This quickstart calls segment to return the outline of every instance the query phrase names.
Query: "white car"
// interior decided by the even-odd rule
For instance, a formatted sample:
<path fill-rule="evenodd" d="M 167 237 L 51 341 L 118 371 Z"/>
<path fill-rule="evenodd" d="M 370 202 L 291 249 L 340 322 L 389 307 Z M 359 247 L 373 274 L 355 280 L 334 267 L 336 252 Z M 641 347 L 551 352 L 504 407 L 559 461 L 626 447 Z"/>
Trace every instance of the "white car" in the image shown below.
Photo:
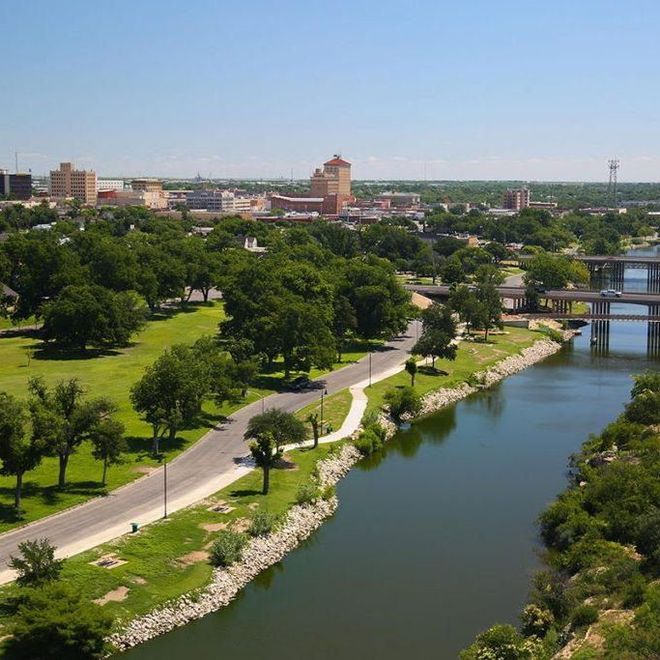
<path fill-rule="evenodd" d="M 622 292 L 614 289 L 604 289 L 600 291 L 600 295 L 603 297 L 620 297 L 622 296 Z"/>

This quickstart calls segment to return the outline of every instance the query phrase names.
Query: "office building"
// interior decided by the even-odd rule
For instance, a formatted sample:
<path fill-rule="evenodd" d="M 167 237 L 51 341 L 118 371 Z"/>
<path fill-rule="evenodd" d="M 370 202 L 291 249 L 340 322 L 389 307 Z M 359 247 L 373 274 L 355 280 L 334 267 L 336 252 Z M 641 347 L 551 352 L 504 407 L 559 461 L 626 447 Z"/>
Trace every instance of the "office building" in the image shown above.
<path fill-rule="evenodd" d="M 96 203 L 97 193 L 97 181 L 96 172 L 89 170 L 75 170 L 72 163 L 68 162 L 62 162 L 58 170 L 50 171 L 50 196 L 57 199 L 75 198 L 86 204 L 92 205 Z"/>
<path fill-rule="evenodd" d="M 217 189 L 209 190 L 201 189 L 199 190 L 188 191 L 186 198 L 186 204 L 189 209 L 194 210 L 203 210 L 227 214 L 234 214 L 250 213 L 252 209 L 254 200 L 250 197 L 237 195 L 233 190 L 221 190 Z"/>
<path fill-rule="evenodd" d="M 131 187 L 133 191 L 156 192 L 164 190 L 163 189 L 161 180 L 154 179 L 143 178 L 139 179 L 135 179 L 131 181 Z"/>
<path fill-rule="evenodd" d="M 10 174 L 8 170 L 0 169 L 0 196 L 4 196 L 10 199 L 17 200 L 27 200 L 31 198 L 32 194 L 32 175 L 20 173 Z"/>
<path fill-rule="evenodd" d="M 154 210 L 163 210 L 168 208 L 168 200 L 164 191 L 130 191 L 124 190 L 120 191 L 114 190 L 108 190 L 98 192 L 97 204 L 100 206 L 142 206 Z"/>
<path fill-rule="evenodd" d="M 507 189 L 504 194 L 503 203 L 504 208 L 506 209 L 518 211 L 525 208 L 528 208 L 530 203 L 530 191 L 526 188 L 522 188 L 518 189 Z"/>
<path fill-rule="evenodd" d="M 97 179 L 97 192 L 108 191 L 114 190 L 115 191 L 123 191 L 125 187 L 123 180 L 113 179 Z"/>
<path fill-rule="evenodd" d="M 351 164 L 340 157 L 340 155 L 335 155 L 332 159 L 324 163 L 323 169 L 317 168 L 311 178 L 311 186 L 310 197 L 325 197 L 329 195 L 334 194 L 348 198 L 351 196 Z"/>

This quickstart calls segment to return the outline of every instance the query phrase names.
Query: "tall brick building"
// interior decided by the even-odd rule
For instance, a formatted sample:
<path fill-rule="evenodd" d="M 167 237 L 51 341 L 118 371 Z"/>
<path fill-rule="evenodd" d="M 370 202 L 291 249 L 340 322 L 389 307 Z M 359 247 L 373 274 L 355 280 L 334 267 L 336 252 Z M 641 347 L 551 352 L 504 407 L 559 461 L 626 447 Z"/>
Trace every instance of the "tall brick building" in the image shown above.
<path fill-rule="evenodd" d="M 60 163 L 60 169 L 50 171 L 50 193 L 53 198 L 76 198 L 85 204 L 95 205 L 97 198 L 97 177 L 95 171 L 79 170 L 75 170 L 70 162 Z"/>

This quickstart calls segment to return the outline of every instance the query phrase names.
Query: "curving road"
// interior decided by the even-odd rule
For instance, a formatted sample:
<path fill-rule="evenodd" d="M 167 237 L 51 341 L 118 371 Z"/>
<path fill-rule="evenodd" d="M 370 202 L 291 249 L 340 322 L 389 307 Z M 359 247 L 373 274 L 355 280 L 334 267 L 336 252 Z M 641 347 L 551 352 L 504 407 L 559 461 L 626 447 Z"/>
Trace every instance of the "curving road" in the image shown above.
<path fill-rule="evenodd" d="M 18 529 L 0 535 L 0 583 L 11 580 L 14 574 L 6 568 L 7 559 L 17 551 L 17 544 L 25 540 L 46 537 L 58 548 L 58 556 L 69 556 L 93 547 L 128 532 L 133 521 L 143 525 L 163 517 L 163 467 L 149 475 L 111 492 L 107 495 Z M 312 389 L 301 392 L 290 392 L 274 394 L 240 409 L 225 423 L 211 431 L 167 466 L 168 512 L 172 512 L 211 495 L 250 470 L 246 460 L 248 453 L 243 437 L 249 418 L 262 411 L 262 406 L 294 411 L 311 403 L 319 398 L 321 389 Z M 411 322 L 406 334 L 391 341 L 371 356 L 371 370 L 373 383 L 400 369 L 415 339 L 415 322 Z M 316 381 L 331 394 L 369 378 L 369 357 L 361 360 L 324 376 Z"/>

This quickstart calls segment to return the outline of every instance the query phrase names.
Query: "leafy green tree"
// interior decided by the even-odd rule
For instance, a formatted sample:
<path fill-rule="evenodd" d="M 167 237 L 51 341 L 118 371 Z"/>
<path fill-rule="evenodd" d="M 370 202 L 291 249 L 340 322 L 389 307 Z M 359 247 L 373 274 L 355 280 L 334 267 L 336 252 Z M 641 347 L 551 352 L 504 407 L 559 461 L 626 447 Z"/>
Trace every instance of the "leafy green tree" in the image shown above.
<path fill-rule="evenodd" d="M 93 428 L 102 420 L 108 417 L 114 409 L 114 404 L 102 398 L 87 401 L 83 398 L 84 390 L 77 378 L 60 381 L 52 390 L 47 387 L 43 379 L 39 377 L 30 379 L 28 385 L 31 396 L 29 404 L 31 413 L 34 438 L 43 444 L 45 453 L 57 456 L 59 461 L 58 487 L 63 489 L 66 484 L 66 473 L 71 455 L 75 453 L 84 440 L 88 439 Z"/>
<path fill-rule="evenodd" d="M 405 368 L 406 372 L 410 375 L 411 379 L 411 386 L 414 387 L 415 383 L 415 378 L 418 371 L 417 361 L 412 357 L 407 359 L 405 363 Z"/>
<path fill-rule="evenodd" d="M 18 600 L 18 608 L 12 619 L 9 638 L 5 643 L 5 657 L 10 660 L 92 660 L 104 658 L 110 650 L 106 641 L 112 629 L 113 617 L 66 584 L 55 583 L 38 589 L 25 590 Z"/>
<path fill-rule="evenodd" d="M 525 261 L 525 267 L 526 271 L 522 277 L 525 284 L 533 284 L 544 288 L 553 289 L 565 288 L 568 283 L 581 284 L 589 282 L 589 274 L 587 268 L 581 263 L 562 256 L 557 256 L 546 253 L 540 253 Z"/>
<path fill-rule="evenodd" d="M 433 368 L 437 358 L 444 358 L 450 360 L 455 360 L 457 349 L 454 340 L 456 336 L 456 324 L 452 316 L 452 311 L 449 307 L 435 303 L 421 312 L 423 326 L 421 336 L 412 349 L 413 353 L 427 357 L 431 356 Z"/>
<path fill-rule="evenodd" d="M 648 425 L 660 424 L 660 391 L 656 391 L 644 390 L 633 399 L 626 407 L 625 414 L 629 421 L 641 424 Z"/>
<path fill-rule="evenodd" d="M 281 459 L 283 452 L 281 445 L 278 445 L 272 433 L 268 432 L 264 432 L 253 437 L 254 439 L 249 445 L 251 454 L 257 466 L 262 469 L 263 475 L 263 479 L 262 494 L 267 495 L 269 491 L 270 483 L 270 470 L 277 465 L 277 462 Z"/>
<path fill-rule="evenodd" d="M 347 333 L 356 331 L 357 325 L 357 320 L 355 312 L 349 300 L 344 295 L 337 295 L 333 303 L 333 319 L 332 328 L 336 339 L 337 355 L 337 359 L 341 364 Z"/>
<path fill-rule="evenodd" d="M 121 422 L 111 419 L 103 419 L 92 428 L 90 432 L 90 439 L 92 443 L 92 454 L 95 459 L 102 461 L 103 465 L 102 484 L 106 485 L 107 468 L 111 465 L 116 465 L 122 462 L 122 453 L 127 449 L 127 445 L 124 435 L 124 426 Z"/>
<path fill-rule="evenodd" d="M 633 399 L 645 392 L 660 392 L 660 371 L 647 371 L 643 373 L 633 376 L 634 385 L 631 391 L 631 396 Z"/>
<path fill-rule="evenodd" d="M 537 644 L 530 640 L 525 639 L 512 625 L 495 625 L 478 635 L 475 642 L 465 650 L 460 653 L 461 660 L 482 660 L 491 658 L 495 660 L 531 660 L 536 657 L 535 653 Z"/>
<path fill-rule="evenodd" d="M 67 286 L 57 298 L 44 306 L 44 315 L 43 336 L 46 341 L 53 341 L 61 347 L 84 350 L 88 344 L 99 345 L 125 345 L 133 334 L 142 327 L 144 320 L 144 311 L 137 296 L 129 292 L 114 293 L 104 287 L 96 285 Z"/>
<path fill-rule="evenodd" d="M 280 448 L 286 444 L 298 444 L 303 442 L 306 438 L 306 433 L 304 424 L 291 413 L 275 408 L 271 408 L 262 413 L 252 417 L 249 421 L 244 436 L 246 440 L 255 439 L 261 436 L 270 436 L 277 447 Z"/>
<path fill-rule="evenodd" d="M 7 565 L 18 573 L 16 581 L 19 586 L 38 587 L 59 579 L 64 561 L 55 559 L 55 547 L 51 545 L 47 538 L 36 540 L 29 540 L 19 543 L 18 548 L 20 552 L 20 557 L 11 557 Z"/>
<path fill-rule="evenodd" d="M 211 379 L 210 364 L 200 352 L 188 346 L 179 344 L 167 350 L 150 366 L 146 369 L 142 377 L 131 389 L 130 398 L 134 408 L 152 428 L 152 449 L 155 455 L 160 452 L 160 440 L 167 432 L 170 442 L 173 442 L 180 427 L 190 423 L 200 413 L 203 400 L 211 390 Z"/>
<path fill-rule="evenodd" d="M 7 476 L 16 476 L 16 482 L 14 500 L 15 511 L 20 515 L 23 478 L 25 473 L 37 467 L 43 455 L 43 447 L 39 440 L 33 436 L 28 436 L 26 427 L 28 421 L 24 405 L 8 393 L 2 392 L 0 396 L 0 459 L 2 463 L 0 474 Z"/>
<path fill-rule="evenodd" d="M 502 327 L 501 319 L 503 307 L 501 299 L 496 287 L 491 281 L 478 282 L 475 292 L 475 296 L 481 308 L 481 326 L 485 332 L 485 341 L 489 340 L 488 339 L 489 330 L 495 327 Z"/>

